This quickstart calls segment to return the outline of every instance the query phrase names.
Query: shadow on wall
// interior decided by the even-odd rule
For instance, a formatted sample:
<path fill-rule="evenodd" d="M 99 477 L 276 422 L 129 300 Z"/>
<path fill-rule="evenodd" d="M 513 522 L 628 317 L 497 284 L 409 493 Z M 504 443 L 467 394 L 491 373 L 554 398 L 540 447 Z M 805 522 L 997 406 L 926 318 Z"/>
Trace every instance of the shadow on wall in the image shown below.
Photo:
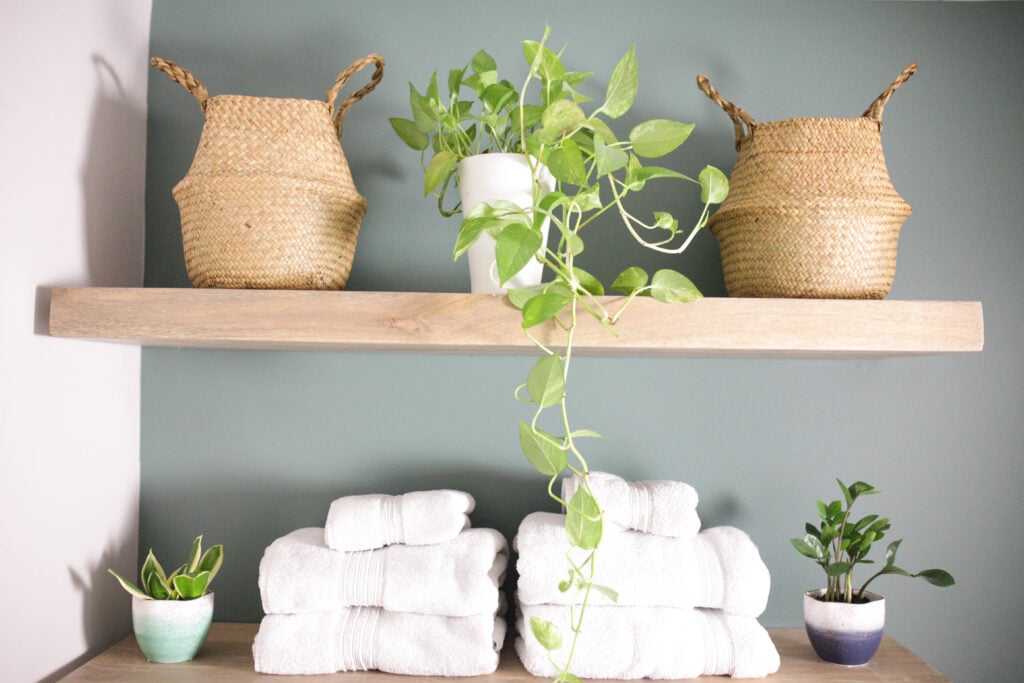
<path fill-rule="evenodd" d="M 80 169 L 82 196 L 82 215 L 85 273 L 63 282 L 53 282 L 37 287 L 34 328 L 36 335 L 47 335 L 51 287 L 67 285 L 96 286 L 141 286 L 144 253 L 143 188 L 140 180 L 145 175 L 146 112 L 129 99 L 115 69 L 102 55 L 93 55 L 96 77 L 96 93 L 92 101 L 87 147 Z M 139 192 L 125 191 L 137 185 Z"/>
<path fill-rule="evenodd" d="M 89 285 L 98 286 L 141 286 L 144 238 L 143 192 L 125 192 L 125 188 L 134 185 L 145 172 L 146 113 L 129 100 L 117 72 L 102 55 L 94 55 L 93 60 L 97 76 L 97 94 L 93 102 L 88 147 L 80 170 L 83 195 L 86 258 Z"/>
<path fill-rule="evenodd" d="M 138 517 L 125 520 L 117 540 L 110 542 L 95 562 L 84 568 L 68 566 L 70 582 L 81 595 L 82 631 L 86 640 L 86 652 L 42 679 L 41 683 L 59 680 L 92 658 L 100 650 L 108 646 L 112 638 L 118 640 L 131 633 L 131 612 L 129 596 L 107 572 L 107 568 L 113 568 L 128 577 L 137 576 L 136 558 L 137 554 L 136 530 L 138 525 Z"/>

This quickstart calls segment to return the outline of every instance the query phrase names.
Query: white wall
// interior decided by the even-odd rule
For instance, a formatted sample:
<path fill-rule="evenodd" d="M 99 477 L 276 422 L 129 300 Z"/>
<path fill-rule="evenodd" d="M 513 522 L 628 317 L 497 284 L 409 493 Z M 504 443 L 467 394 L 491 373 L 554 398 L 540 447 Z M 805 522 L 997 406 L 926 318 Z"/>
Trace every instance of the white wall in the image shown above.
<path fill-rule="evenodd" d="M 0 8 L 0 61 L 5 71 L 0 93 L 0 468 L 0 605 L 0 680 L 17 682 L 55 678 L 130 631 L 129 598 L 105 572 L 109 565 L 134 574 L 138 540 L 140 351 L 133 347 L 46 337 L 48 289 L 60 285 L 141 286 L 143 253 L 146 90 L 150 2 L 134 0 L 35 0 L 31 2 L 4 2 Z"/>

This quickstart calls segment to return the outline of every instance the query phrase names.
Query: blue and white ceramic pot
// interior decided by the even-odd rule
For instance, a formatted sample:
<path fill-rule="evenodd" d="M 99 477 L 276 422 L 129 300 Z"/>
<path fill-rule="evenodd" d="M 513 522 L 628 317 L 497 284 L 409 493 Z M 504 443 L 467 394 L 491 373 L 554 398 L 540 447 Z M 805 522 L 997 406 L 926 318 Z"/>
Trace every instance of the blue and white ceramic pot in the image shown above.
<path fill-rule="evenodd" d="M 885 599 L 877 594 L 865 592 L 863 602 L 853 603 L 820 601 L 819 597 L 825 593 L 825 588 L 804 593 L 803 611 L 806 630 L 813 648 L 823 661 L 845 665 L 862 665 L 867 663 L 875 653 L 882 639 L 885 615 Z"/>
<path fill-rule="evenodd" d="M 144 600 L 133 596 L 132 601 L 133 626 L 137 642 L 148 660 L 159 663 L 174 663 L 188 661 L 194 658 L 208 635 L 212 622 L 214 602 L 213 592 L 192 600 Z"/>

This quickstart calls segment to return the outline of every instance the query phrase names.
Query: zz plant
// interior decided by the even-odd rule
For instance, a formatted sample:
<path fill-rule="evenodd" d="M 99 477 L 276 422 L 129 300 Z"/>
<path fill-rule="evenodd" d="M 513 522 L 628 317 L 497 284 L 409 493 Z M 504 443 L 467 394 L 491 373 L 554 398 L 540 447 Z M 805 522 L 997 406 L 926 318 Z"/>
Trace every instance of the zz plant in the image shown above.
<path fill-rule="evenodd" d="M 862 584 L 859 590 L 854 591 L 853 570 L 857 565 L 874 563 L 866 558 L 874 543 L 882 539 L 890 528 L 889 519 L 870 514 L 858 520 L 851 519 L 851 508 L 859 497 L 882 492 L 861 480 L 849 486 L 837 479 L 844 501 L 834 500 L 827 504 L 821 501 L 816 502 L 820 521 L 818 525 L 807 523 L 804 537 L 791 539 L 791 543 L 800 554 L 813 560 L 824 570 L 827 580 L 826 590 L 821 599 L 827 602 L 861 602 L 867 586 L 876 578 L 883 575 L 896 575 L 921 578 L 933 585 L 944 587 L 955 585 L 954 577 L 942 569 L 928 569 L 912 574 L 896 565 L 896 553 L 903 539 L 889 542 L 885 555 L 885 564 Z"/>
<path fill-rule="evenodd" d="M 626 268 L 610 287 L 626 296 L 609 303 L 602 283 L 578 265 L 577 258 L 584 252 L 584 231 L 606 214 L 617 217 L 643 245 L 662 251 L 680 253 L 706 223 L 711 205 L 722 202 L 729 190 L 726 175 L 707 165 L 695 179 L 645 160 L 667 156 L 687 139 L 694 126 L 669 119 L 655 119 L 638 124 L 620 138 L 610 124 L 632 109 L 639 85 L 635 46 L 630 48 L 617 64 L 609 80 L 603 102 L 587 113 L 583 107 L 591 100 L 578 90 L 592 74 L 566 69 L 560 56 L 547 47 L 548 30 L 541 41 L 522 42 L 529 73 L 519 91 L 498 78 L 484 52 L 477 55 L 466 80 L 459 71 L 449 78 L 449 86 L 472 87 L 484 101 L 483 116 L 464 131 L 467 140 L 485 130 L 488 137 L 526 155 L 535 179 L 542 163 L 557 180 L 555 190 L 544 195 L 535 181 L 532 207 L 522 208 L 506 201 L 479 205 L 463 217 L 453 254 L 456 260 L 485 232 L 495 238 L 497 271 L 502 285 L 532 259 L 538 258 L 551 274 L 551 281 L 530 289 L 508 290 L 508 300 L 521 311 L 521 325 L 541 354 L 516 392 L 517 399 L 532 406 L 532 418 L 518 422 L 521 449 L 532 466 L 548 479 L 547 494 L 566 508 L 566 532 L 571 547 L 567 575 L 558 588 L 579 593 L 570 615 L 571 639 L 562 663 L 555 662 L 553 654 L 563 646 L 563 636 L 553 623 L 532 619 L 531 629 L 558 671 L 557 681 L 578 681 L 570 670 L 590 595 L 595 589 L 616 601 L 615 589 L 597 583 L 597 553 L 603 534 L 602 508 L 590 489 L 583 442 L 600 434 L 570 425 L 568 385 L 576 332 L 582 317 L 589 316 L 613 335 L 615 323 L 635 297 L 648 296 L 667 303 L 690 302 L 702 297 L 696 286 L 682 274 L 666 269 L 650 275 L 639 267 Z M 467 109 L 453 92 L 451 106 L 438 105 L 434 78 L 423 97 L 411 89 L 415 122 L 395 125 L 403 139 L 416 137 L 414 147 L 434 152 L 426 167 L 425 191 L 446 186 L 463 138 L 456 125 Z M 632 215 L 624 200 L 656 180 L 684 181 L 699 186 L 703 210 L 692 228 L 683 232 L 670 212 L 655 212 L 647 223 Z M 556 480 L 566 472 L 582 477 L 582 484 L 569 502 L 555 493 Z M 546 344 L 531 332 L 545 322 L 563 333 L 561 345 Z M 540 236 L 544 217 L 559 231 L 549 247 Z M 531 85 L 539 91 L 536 104 L 526 103 Z M 412 126 L 430 139 L 414 136 Z"/>
<path fill-rule="evenodd" d="M 128 580 L 112 569 L 107 569 L 128 593 L 143 600 L 189 600 L 199 598 L 205 595 L 214 578 L 222 566 L 224 554 L 222 545 L 215 545 L 202 552 L 202 534 L 194 540 L 188 561 L 168 576 L 150 548 L 140 571 L 140 587 Z"/>

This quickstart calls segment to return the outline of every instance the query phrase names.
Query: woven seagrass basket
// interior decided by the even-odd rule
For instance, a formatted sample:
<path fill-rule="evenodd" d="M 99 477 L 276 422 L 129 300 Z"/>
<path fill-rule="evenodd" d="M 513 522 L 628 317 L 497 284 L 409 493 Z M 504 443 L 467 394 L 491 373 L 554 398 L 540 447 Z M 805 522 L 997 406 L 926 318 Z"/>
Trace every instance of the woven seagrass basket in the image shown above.
<path fill-rule="evenodd" d="M 912 210 L 893 188 L 881 146 L 882 112 L 889 98 L 918 68 L 911 63 L 859 118 L 796 118 L 757 124 L 745 110 L 722 98 L 702 73 L 697 80 L 699 88 L 728 114 L 734 123 L 738 157 L 730 179 L 730 193 L 708 224 L 719 243 L 726 287 L 731 296 L 749 297 L 884 299 L 894 279 L 900 229 Z"/>
<path fill-rule="evenodd" d="M 347 282 L 367 201 L 357 191 L 340 142 L 344 117 L 351 105 L 373 90 L 383 76 L 384 59 L 375 53 L 357 61 L 341 73 L 323 101 L 229 95 L 209 96 L 206 87 L 186 69 L 154 56 L 150 63 L 195 96 L 206 116 L 196 153 L 187 175 L 171 190 L 180 210 L 184 253 L 188 274 L 195 287 L 282 289 L 340 289 Z M 370 63 L 377 66 L 369 83 L 346 99 L 334 112 L 336 98 L 350 77 Z"/>

